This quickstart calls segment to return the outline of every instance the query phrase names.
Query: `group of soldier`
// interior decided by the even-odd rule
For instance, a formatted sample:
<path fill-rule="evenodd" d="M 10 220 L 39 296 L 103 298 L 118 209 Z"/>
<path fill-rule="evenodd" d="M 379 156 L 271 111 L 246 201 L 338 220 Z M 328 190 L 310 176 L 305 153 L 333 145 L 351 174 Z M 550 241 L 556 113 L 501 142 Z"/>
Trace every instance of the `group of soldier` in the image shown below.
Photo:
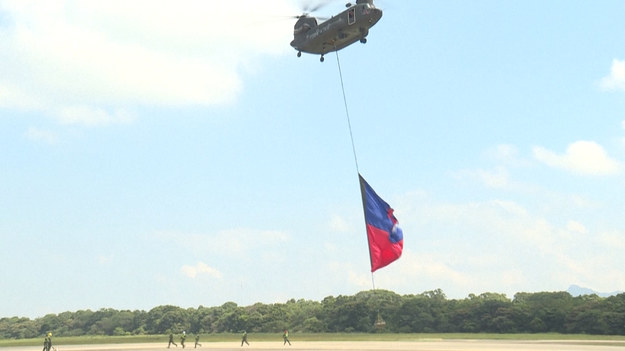
<path fill-rule="evenodd" d="M 42 351 L 50 351 L 52 348 L 52 342 L 51 338 L 53 333 L 49 332 L 44 339 L 44 345 Z M 173 333 L 169 333 L 169 342 L 167 348 L 169 348 L 173 344 L 176 348 L 179 345 L 174 342 L 174 337 Z M 180 337 L 180 343 L 183 349 L 185 347 L 186 332 L 183 331 Z M 242 337 L 241 343 L 241 347 L 246 343 L 249 347 L 249 343 L 247 340 L 247 333 L 248 332 L 244 331 Z M 286 345 L 286 343 L 291 344 L 288 338 L 288 330 L 284 330 L 283 337 L 284 342 L 283 345 Z M 199 333 L 195 337 L 195 344 L 194 348 L 203 346 L 199 343 Z"/>
<path fill-rule="evenodd" d="M 250 345 L 247 339 L 248 334 L 245 330 L 242 335 L 241 344 L 241 348 L 245 344 L 249 346 Z M 289 335 L 288 330 L 284 330 L 283 337 L 283 341 L 284 339 L 283 345 L 289 344 L 290 346 Z M 170 333 L 169 338 L 168 349 L 173 344 L 176 348 L 178 345 L 174 341 L 173 333 Z M 186 338 L 186 331 L 182 331 L 180 342 L 183 348 L 186 348 L 184 343 Z M 195 340 L 195 348 L 203 346 L 199 342 L 199 335 L 196 335 Z M 43 351 L 49 351 L 48 349 Z"/>
<path fill-rule="evenodd" d="M 290 346 L 291 344 L 288 338 L 289 336 L 288 330 L 285 329 L 283 335 L 283 341 L 284 339 L 283 345 L 285 345 L 288 343 Z M 245 331 L 244 330 L 241 343 L 241 347 L 244 345 L 242 344 L 247 344 L 249 347 L 249 344 L 247 340 L 247 332 Z"/>
<path fill-rule="evenodd" d="M 291 341 L 289 341 L 289 331 L 285 329 L 283 335 L 282 333 L 282 338 L 284 341 L 283 345 L 289 344 L 291 347 Z M 241 348 L 245 343 L 248 347 L 250 344 L 247 340 L 247 333 L 244 329 L 241 339 Z M 172 344 L 177 347 L 179 346 L 174 341 L 174 334 L 170 333 L 169 336 L 169 344 L 167 344 L 167 348 L 170 348 Z M 187 333 L 183 331 L 180 337 L 180 344 L 184 350 L 184 341 L 187 337 Z M 195 335 L 195 349 L 199 346 L 202 347 L 202 344 L 200 344 L 200 335 Z M 49 351 L 48 349 L 43 351 Z"/>
<path fill-rule="evenodd" d="M 185 347 L 186 332 L 184 331 L 183 331 L 180 338 L 180 343 L 183 349 Z M 173 344 L 176 348 L 178 345 L 174 342 L 174 338 L 173 333 L 170 333 L 169 338 L 168 349 Z M 198 346 L 202 346 L 199 342 L 199 335 L 198 333 L 195 337 L 195 344 L 194 348 L 197 348 Z"/>
<path fill-rule="evenodd" d="M 44 339 L 43 351 L 50 351 L 52 348 L 52 339 L 51 341 L 52 334 L 53 333 L 49 332 L 48 333 Z"/>

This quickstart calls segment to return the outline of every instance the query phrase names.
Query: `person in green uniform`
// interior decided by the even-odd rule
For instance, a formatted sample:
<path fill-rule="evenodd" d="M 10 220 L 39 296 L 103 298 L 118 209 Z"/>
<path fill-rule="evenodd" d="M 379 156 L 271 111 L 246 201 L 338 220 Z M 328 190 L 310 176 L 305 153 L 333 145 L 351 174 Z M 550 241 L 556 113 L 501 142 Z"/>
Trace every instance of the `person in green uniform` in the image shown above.
<path fill-rule="evenodd" d="M 174 341 L 173 333 L 170 333 L 169 338 L 168 348 L 170 348 L 170 345 L 173 344 L 177 347 L 177 345 Z"/>
<path fill-rule="evenodd" d="M 199 334 L 196 334 L 195 339 L 195 347 L 193 348 L 197 348 L 199 344 L 200 348 L 202 346 L 199 342 L 199 338 L 200 338 Z"/>
<path fill-rule="evenodd" d="M 44 339 L 43 351 L 50 351 L 52 344 L 51 338 L 52 334 L 53 333 L 49 332 Z"/>
<path fill-rule="evenodd" d="M 285 329 L 283 335 L 284 342 L 283 344 L 284 346 L 287 342 L 290 346 L 291 344 L 288 338 L 288 330 Z"/>
<path fill-rule="evenodd" d="M 242 347 L 244 343 L 248 345 L 249 347 L 249 344 L 247 340 L 247 332 L 245 331 L 244 330 L 241 343 L 241 347 Z"/>
<path fill-rule="evenodd" d="M 185 348 L 185 344 L 184 344 L 186 337 L 186 333 L 187 332 L 183 331 L 181 337 L 181 344 L 183 348 Z"/>

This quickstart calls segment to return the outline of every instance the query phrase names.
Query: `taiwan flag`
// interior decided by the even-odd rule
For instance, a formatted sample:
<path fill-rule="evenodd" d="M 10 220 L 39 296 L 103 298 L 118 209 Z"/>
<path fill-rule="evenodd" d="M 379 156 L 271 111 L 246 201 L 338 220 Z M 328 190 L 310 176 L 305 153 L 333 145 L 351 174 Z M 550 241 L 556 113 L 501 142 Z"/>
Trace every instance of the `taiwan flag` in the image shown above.
<path fill-rule="evenodd" d="M 371 266 L 371 272 L 374 272 L 378 269 L 386 266 L 396 260 L 400 257 L 403 249 L 403 233 L 393 213 L 393 209 L 384 200 L 380 198 L 364 179 L 359 173 L 360 185 L 369 246 Z"/>

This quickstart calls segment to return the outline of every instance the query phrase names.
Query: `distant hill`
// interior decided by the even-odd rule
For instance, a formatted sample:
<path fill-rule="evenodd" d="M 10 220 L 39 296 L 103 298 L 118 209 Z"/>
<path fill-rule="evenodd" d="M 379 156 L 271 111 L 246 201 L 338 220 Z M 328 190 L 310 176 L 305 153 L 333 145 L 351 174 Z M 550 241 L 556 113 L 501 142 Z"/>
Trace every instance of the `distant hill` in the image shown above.
<path fill-rule="evenodd" d="M 608 293 L 602 292 L 597 292 L 589 288 L 581 287 L 577 285 L 571 285 L 567 290 L 567 292 L 573 296 L 590 295 L 596 294 L 598 296 L 603 297 L 607 297 L 617 295 L 623 293 L 622 291 L 617 291 Z"/>

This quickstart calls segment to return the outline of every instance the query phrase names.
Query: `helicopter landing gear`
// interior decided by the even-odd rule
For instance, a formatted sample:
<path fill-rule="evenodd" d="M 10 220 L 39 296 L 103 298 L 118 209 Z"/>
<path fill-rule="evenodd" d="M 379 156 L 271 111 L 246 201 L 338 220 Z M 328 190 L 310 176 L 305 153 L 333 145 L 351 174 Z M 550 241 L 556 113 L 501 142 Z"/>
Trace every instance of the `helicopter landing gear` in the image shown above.
<path fill-rule="evenodd" d="M 325 58 L 324 60 L 324 55 L 321 55 L 320 60 L 320 62 L 324 62 Z"/>
<path fill-rule="evenodd" d="M 365 38 L 361 38 L 360 41 L 362 44 L 366 44 L 367 43 L 367 39 Z"/>
<path fill-rule="evenodd" d="M 301 51 L 299 51 L 298 50 L 297 57 L 301 57 Z"/>

